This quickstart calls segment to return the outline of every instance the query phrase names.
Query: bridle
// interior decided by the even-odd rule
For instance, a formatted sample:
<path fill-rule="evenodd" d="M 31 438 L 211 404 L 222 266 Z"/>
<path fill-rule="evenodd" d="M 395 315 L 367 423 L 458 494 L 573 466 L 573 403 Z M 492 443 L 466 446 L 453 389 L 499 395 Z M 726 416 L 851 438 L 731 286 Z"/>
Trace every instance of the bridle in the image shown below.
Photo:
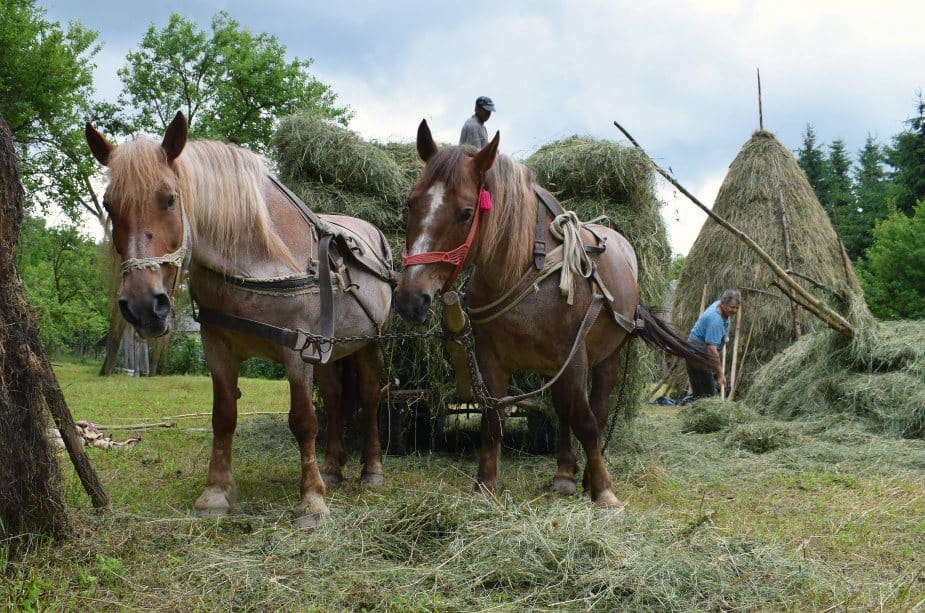
<path fill-rule="evenodd" d="M 452 288 L 465 263 L 468 252 L 474 240 L 482 211 L 488 211 L 492 209 L 491 193 L 480 184 L 479 193 L 472 222 L 466 238 L 462 244 L 452 250 L 442 252 L 434 251 L 411 255 L 407 253 L 406 246 L 402 251 L 402 263 L 404 267 L 423 264 L 438 263 L 449 263 L 455 266 L 454 271 L 441 289 L 445 293 Z"/>
<path fill-rule="evenodd" d="M 181 216 L 181 222 L 183 229 L 183 235 L 180 246 L 175 251 L 159 256 L 136 258 L 130 258 L 123 261 L 121 267 L 121 277 L 135 270 L 144 269 L 157 270 L 161 265 L 168 264 L 177 268 L 171 295 L 175 295 L 180 279 L 182 269 L 188 265 L 191 257 L 191 230 L 189 221 L 184 208 L 180 204 Z"/>

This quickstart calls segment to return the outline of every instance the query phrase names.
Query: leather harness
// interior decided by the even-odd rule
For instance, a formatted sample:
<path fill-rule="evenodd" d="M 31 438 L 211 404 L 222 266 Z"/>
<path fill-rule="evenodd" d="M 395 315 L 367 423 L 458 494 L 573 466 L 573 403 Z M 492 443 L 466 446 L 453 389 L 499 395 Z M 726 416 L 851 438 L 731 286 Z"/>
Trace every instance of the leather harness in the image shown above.
<path fill-rule="evenodd" d="M 337 277 L 343 290 L 350 292 L 371 319 L 371 314 L 354 290 L 356 286 L 345 281 L 345 272 L 332 274 L 332 266 L 344 272 L 343 257 L 348 258 L 394 288 L 397 283 L 397 277 L 391 266 L 391 262 L 379 257 L 372 249 L 366 250 L 361 239 L 336 222 L 326 222 L 310 210 L 308 206 L 274 176 L 270 175 L 269 179 L 287 198 L 318 237 L 317 273 L 309 270 L 305 274 L 278 279 L 266 280 L 235 277 L 212 271 L 232 286 L 251 292 L 278 295 L 294 295 L 308 292 L 317 287 L 320 298 L 320 322 L 318 335 L 311 335 L 301 330 L 286 328 L 226 313 L 199 305 L 195 297 L 191 295 L 199 309 L 194 318 L 197 322 L 253 335 L 299 352 L 304 361 L 315 364 L 327 363 L 333 350 L 333 336 L 335 331 L 333 296 L 333 278 Z M 313 353 L 305 353 L 311 347 L 315 348 Z"/>

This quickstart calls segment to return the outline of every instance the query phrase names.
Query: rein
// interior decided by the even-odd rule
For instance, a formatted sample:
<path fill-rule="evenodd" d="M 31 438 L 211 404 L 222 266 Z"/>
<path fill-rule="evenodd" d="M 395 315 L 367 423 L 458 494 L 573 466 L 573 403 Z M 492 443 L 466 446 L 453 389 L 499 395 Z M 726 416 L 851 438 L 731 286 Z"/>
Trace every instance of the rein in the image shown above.
<path fill-rule="evenodd" d="M 466 238 L 462 244 L 452 250 L 443 252 L 427 252 L 419 254 L 409 255 L 404 247 L 402 253 L 402 263 L 404 267 L 415 265 L 435 263 L 449 263 L 455 266 L 454 271 L 443 286 L 442 291 L 447 292 L 452 288 L 465 263 L 470 248 L 474 240 L 482 211 L 489 211 L 492 207 L 492 202 L 490 192 L 480 185 L 478 198 L 472 223 Z"/>

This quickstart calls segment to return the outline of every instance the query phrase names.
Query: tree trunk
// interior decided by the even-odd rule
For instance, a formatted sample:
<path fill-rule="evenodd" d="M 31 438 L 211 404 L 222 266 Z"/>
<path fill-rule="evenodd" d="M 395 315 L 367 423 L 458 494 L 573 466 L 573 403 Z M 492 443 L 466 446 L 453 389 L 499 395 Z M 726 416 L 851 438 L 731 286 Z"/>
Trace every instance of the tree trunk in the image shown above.
<path fill-rule="evenodd" d="M 61 534 L 68 529 L 68 517 L 61 489 L 61 474 L 54 451 L 46 435 L 46 407 L 51 411 L 83 484 L 96 507 L 108 506 L 108 500 L 85 453 L 41 342 L 34 312 L 26 297 L 14 260 L 22 218 L 22 188 L 10 131 L 6 123 L 0 118 L 0 538 L 27 533 Z"/>

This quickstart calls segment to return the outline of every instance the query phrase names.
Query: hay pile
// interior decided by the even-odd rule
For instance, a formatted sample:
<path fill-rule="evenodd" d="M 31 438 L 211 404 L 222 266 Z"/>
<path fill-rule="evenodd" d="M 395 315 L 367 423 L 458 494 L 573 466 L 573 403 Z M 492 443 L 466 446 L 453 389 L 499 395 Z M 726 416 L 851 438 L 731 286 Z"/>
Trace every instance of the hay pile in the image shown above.
<path fill-rule="evenodd" d="M 370 144 L 347 129 L 306 113 L 284 118 L 274 138 L 274 151 L 282 180 L 316 212 L 338 212 L 363 218 L 379 226 L 387 234 L 394 251 L 399 250 L 404 238 L 404 201 L 423 167 L 414 144 Z M 566 208 L 576 211 L 584 221 L 606 214 L 635 247 L 639 263 L 641 295 L 648 304 L 663 304 L 670 250 L 654 190 L 654 176 L 644 157 L 637 151 L 604 141 L 574 137 L 543 146 L 526 163 L 536 169 L 539 183 L 558 196 Z M 437 338 L 400 340 L 387 347 L 387 361 L 403 387 L 416 387 L 427 390 L 426 401 L 433 414 L 441 418 L 450 403 L 455 402 L 452 375 Z M 626 383 L 627 415 L 634 414 L 652 374 L 655 364 L 649 350 L 634 342 L 630 374 Z M 539 388 L 539 380 L 518 375 L 512 382 L 513 392 Z M 410 332 L 409 324 L 395 317 L 392 332 Z"/>
<path fill-rule="evenodd" d="M 808 276 L 828 288 L 861 292 L 852 266 L 835 231 L 793 155 L 770 132 L 756 131 L 732 163 L 715 201 L 713 210 L 749 235 L 780 265 Z M 744 244 L 714 221 L 707 219 L 682 268 L 673 307 L 673 320 L 678 329 L 687 333 L 699 315 L 701 302 L 706 287 L 706 305 L 715 301 L 725 289 L 740 289 L 743 295 L 741 352 L 747 337 L 751 333 L 749 352 L 739 366 L 742 377 L 740 390 L 749 388 L 757 369 L 799 337 L 824 325 L 807 313 L 798 310 L 795 321 L 790 301 L 771 283 L 777 280 L 771 270 Z M 801 280 L 805 287 L 827 301 L 831 301 L 830 293 Z"/>
<path fill-rule="evenodd" d="M 776 418 L 819 420 L 828 427 L 848 424 L 861 426 L 867 431 L 888 436 L 925 439 L 925 321 L 876 322 L 867 312 L 860 298 L 854 298 L 850 307 L 849 319 L 857 332 L 851 341 L 827 329 L 805 336 L 777 356 L 757 372 L 745 398 L 747 403 Z"/>

